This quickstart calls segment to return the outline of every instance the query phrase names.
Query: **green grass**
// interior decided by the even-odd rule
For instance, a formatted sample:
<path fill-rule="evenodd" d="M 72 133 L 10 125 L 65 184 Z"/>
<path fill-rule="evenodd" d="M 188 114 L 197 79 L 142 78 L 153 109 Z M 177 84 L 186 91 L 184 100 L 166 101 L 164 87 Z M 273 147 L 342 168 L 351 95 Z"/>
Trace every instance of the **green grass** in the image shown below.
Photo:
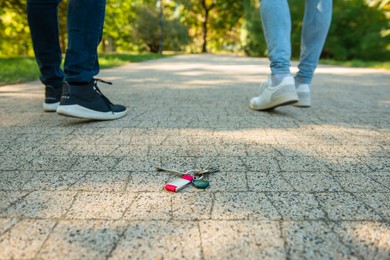
<path fill-rule="evenodd" d="M 39 79 L 39 71 L 38 67 L 34 58 L 0 58 L 0 85 L 9 84 L 19 83 Z"/>
<path fill-rule="evenodd" d="M 351 67 L 370 68 L 377 68 L 390 70 L 390 62 L 369 61 L 353 60 L 349 61 L 345 61 L 325 60 L 320 60 L 320 64 L 334 65 L 341 66 Z"/>
<path fill-rule="evenodd" d="M 0 85 L 13 84 L 25 82 L 39 79 L 39 70 L 36 62 L 34 58 L 26 57 L 4 58 L 0 58 Z M 118 54 L 102 55 L 98 58 L 102 69 L 114 67 L 123 65 L 127 63 L 134 62 L 138 62 L 170 56 L 171 55 L 164 55 L 158 54 L 147 53 L 143 54 Z"/>
<path fill-rule="evenodd" d="M 127 63 L 133 63 L 156 59 L 164 57 L 171 56 L 172 55 L 166 55 L 151 53 L 146 53 L 144 54 L 118 54 L 100 55 L 99 58 L 99 62 L 102 69 L 107 68 L 109 68 L 123 65 Z"/>

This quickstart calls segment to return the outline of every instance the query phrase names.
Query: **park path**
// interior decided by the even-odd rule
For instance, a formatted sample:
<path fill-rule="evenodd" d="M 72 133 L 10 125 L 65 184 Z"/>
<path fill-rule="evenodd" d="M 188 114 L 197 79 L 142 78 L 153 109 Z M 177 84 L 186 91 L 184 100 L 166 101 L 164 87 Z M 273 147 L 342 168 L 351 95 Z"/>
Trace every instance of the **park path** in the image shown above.
<path fill-rule="evenodd" d="M 154 259 L 316 259 L 361 257 L 365 259 L 390 259 L 390 71 L 320 66 L 313 82 L 313 104 L 312 108 L 282 107 L 270 112 L 251 111 L 247 106 L 249 100 L 256 92 L 260 82 L 266 79 L 269 69 L 265 59 L 230 56 L 204 55 L 182 55 L 105 70 L 98 76 L 114 82 L 113 86 L 101 85 L 102 91 L 113 101 L 126 105 L 130 110 L 127 117 L 111 122 L 94 122 L 63 117 L 42 111 L 43 89 L 39 82 L 0 87 L 0 259 L 121 259 L 125 258 Z M 163 185 L 173 179 L 172 175 L 153 172 L 156 166 L 185 170 L 208 165 L 219 167 L 221 171 L 209 177 L 211 186 L 203 191 L 190 186 L 177 194 L 162 190 Z"/>

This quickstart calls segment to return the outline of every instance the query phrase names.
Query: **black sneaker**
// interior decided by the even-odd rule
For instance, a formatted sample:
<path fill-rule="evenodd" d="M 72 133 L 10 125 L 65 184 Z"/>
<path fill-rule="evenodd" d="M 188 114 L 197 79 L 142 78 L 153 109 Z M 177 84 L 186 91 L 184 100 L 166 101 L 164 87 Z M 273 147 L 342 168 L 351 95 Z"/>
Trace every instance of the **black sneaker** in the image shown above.
<path fill-rule="evenodd" d="M 43 103 L 43 107 L 44 111 L 49 112 L 55 112 L 60 103 L 61 96 L 62 92 L 62 87 L 58 87 L 56 88 L 50 85 L 46 85 L 45 88 L 45 99 Z"/>
<path fill-rule="evenodd" d="M 80 118 L 98 120 L 111 120 L 120 118 L 126 115 L 128 111 L 125 106 L 113 104 L 104 96 L 97 86 L 97 82 L 101 82 L 109 84 L 112 83 L 98 79 L 94 79 L 90 83 L 77 85 L 73 84 L 71 85 L 67 82 L 63 82 L 63 91 L 60 103 L 57 109 L 57 113 L 61 115 Z"/>

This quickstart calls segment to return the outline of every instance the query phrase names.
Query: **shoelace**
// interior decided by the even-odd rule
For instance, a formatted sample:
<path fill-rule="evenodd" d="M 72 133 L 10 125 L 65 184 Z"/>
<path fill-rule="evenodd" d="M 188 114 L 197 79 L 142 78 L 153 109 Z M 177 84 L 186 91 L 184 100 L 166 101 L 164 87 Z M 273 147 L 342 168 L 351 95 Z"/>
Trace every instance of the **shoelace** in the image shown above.
<path fill-rule="evenodd" d="M 112 85 L 112 82 L 107 81 L 97 78 L 93 78 L 94 82 L 94 86 L 96 91 L 100 96 L 101 94 L 101 96 L 110 109 L 111 109 L 111 106 L 113 106 L 113 103 L 110 102 L 108 98 L 104 96 L 104 95 L 100 90 L 97 85 L 98 82 L 104 83 L 105 84 Z"/>

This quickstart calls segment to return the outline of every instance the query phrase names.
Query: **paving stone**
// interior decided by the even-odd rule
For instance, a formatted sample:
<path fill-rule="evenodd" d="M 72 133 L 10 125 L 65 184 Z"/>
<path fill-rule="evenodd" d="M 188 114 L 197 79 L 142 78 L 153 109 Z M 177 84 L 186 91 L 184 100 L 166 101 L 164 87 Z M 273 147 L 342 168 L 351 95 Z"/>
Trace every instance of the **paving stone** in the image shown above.
<path fill-rule="evenodd" d="M 382 218 L 371 209 L 363 203 L 359 201 L 356 197 L 349 193 L 340 192 L 338 193 L 323 193 L 315 194 L 319 202 L 323 209 L 326 213 L 329 219 L 334 220 L 379 220 Z"/>
<path fill-rule="evenodd" d="M 167 174 L 169 173 L 150 171 L 152 172 L 134 172 L 130 173 L 130 178 L 126 188 L 127 191 L 132 192 L 154 192 L 161 191 L 166 183 L 178 177 L 173 174 Z"/>
<path fill-rule="evenodd" d="M 278 147 L 274 147 L 271 145 L 258 145 L 248 144 L 250 145 L 246 145 L 246 152 L 249 157 L 255 157 L 259 156 L 263 157 L 276 157 L 281 155 L 277 148 Z"/>
<path fill-rule="evenodd" d="M 348 222 L 344 221 L 342 222 L 334 223 L 333 228 L 338 235 L 342 241 L 342 243 L 350 248 L 355 256 L 359 256 L 359 258 L 364 259 L 389 259 L 390 255 L 390 227 L 389 223 L 373 222 L 365 222 L 361 221 L 357 222 Z"/>
<path fill-rule="evenodd" d="M 348 151 L 349 152 L 343 156 L 348 156 L 367 157 L 369 158 L 374 157 L 387 157 L 387 159 L 390 155 L 389 151 L 387 151 L 380 146 L 378 145 L 345 145 L 342 147 Z"/>
<path fill-rule="evenodd" d="M 57 135 L 56 139 L 56 143 L 65 143 L 68 145 L 83 145 L 83 144 L 87 145 L 93 143 L 105 144 L 100 141 L 100 138 L 103 136 L 100 134 L 73 134 L 71 135 L 64 135 L 59 138 L 58 137 Z M 50 142 L 49 142 L 47 143 L 52 143 Z"/>
<path fill-rule="evenodd" d="M 13 191 L 0 191 L 0 212 L 1 212 L 6 209 L 11 205 L 20 199 L 28 194 L 27 192 Z"/>
<path fill-rule="evenodd" d="M 385 171 L 389 172 L 390 170 L 390 157 L 363 157 L 359 159 L 367 165 L 368 165 L 368 167 L 374 171 Z"/>
<path fill-rule="evenodd" d="M 111 254 L 111 259 L 166 259 L 198 259 L 202 258 L 202 254 L 200 237 L 198 225 L 196 222 L 167 221 L 144 221 L 140 222 L 130 222 L 123 236 Z"/>
<path fill-rule="evenodd" d="M 287 182 L 286 181 L 280 173 L 276 172 L 265 173 L 263 172 L 248 172 L 247 174 L 249 190 L 254 191 L 259 191 L 263 192 L 268 191 L 292 191 L 294 190 L 292 186 Z"/>
<path fill-rule="evenodd" d="M 73 201 L 75 194 L 74 192 L 54 192 L 40 191 L 36 191 L 31 193 L 15 204 L 8 208 L 0 214 L 0 217 L 9 217 L 32 218 L 61 218 L 70 207 Z"/>
<path fill-rule="evenodd" d="M 245 172 L 228 172 L 220 171 L 222 172 L 218 172 L 210 174 L 204 177 L 210 182 L 210 186 L 206 189 L 207 192 L 228 191 L 226 192 L 244 191 L 248 191 L 249 189 L 248 190 L 247 178 Z M 199 190 L 197 189 L 192 189 L 193 192 L 199 192 Z"/>
<path fill-rule="evenodd" d="M 340 242 L 337 234 L 333 232 L 331 228 L 328 225 L 321 221 L 282 221 L 282 230 L 286 245 L 288 258 L 295 259 L 353 259 L 353 255 L 349 248 Z"/>
<path fill-rule="evenodd" d="M 66 214 L 66 218 L 77 219 L 98 219 L 111 220 L 120 219 L 123 215 L 125 211 L 132 203 L 136 196 L 136 194 L 126 193 L 118 193 L 98 192 L 100 193 L 92 192 L 82 192 L 78 193 L 72 206 Z"/>
<path fill-rule="evenodd" d="M 156 157 L 168 156 L 177 157 L 183 157 L 187 156 L 187 154 L 186 150 L 184 150 L 182 146 L 176 145 L 175 146 L 169 145 L 151 145 L 149 151 L 149 156 Z"/>
<path fill-rule="evenodd" d="M 0 236 L 0 259 L 33 259 L 36 255 L 55 225 L 55 221 L 51 220 L 32 220 L 24 219 L 18 223 L 4 234 Z"/>
<path fill-rule="evenodd" d="M 97 156 L 95 157 L 107 156 L 109 155 L 115 150 L 119 147 L 117 144 L 112 145 L 94 144 L 85 144 L 81 145 L 78 145 L 74 146 L 72 152 L 72 156 L 92 156 L 90 157 Z"/>
<path fill-rule="evenodd" d="M 87 171 L 105 171 L 113 169 L 119 162 L 121 160 L 114 157 L 92 156 L 85 156 L 81 157 L 74 157 L 73 161 L 77 162 L 72 166 L 70 170 L 74 171 L 78 171 L 82 170 Z"/>
<path fill-rule="evenodd" d="M 10 155 L 0 155 L 0 171 L 13 171 L 23 169 L 24 165 L 30 162 L 33 158 L 29 156 L 23 157 L 19 157 L 21 156 L 16 154 L 12 154 Z"/>
<path fill-rule="evenodd" d="M 135 220 L 146 220 L 144 221 L 153 220 L 170 220 L 172 217 L 172 196 L 167 190 L 166 192 L 154 193 L 140 193 L 133 202 L 127 210 L 124 216 L 124 219 Z"/>
<path fill-rule="evenodd" d="M 113 170 L 116 171 L 128 171 L 126 172 L 133 171 L 154 171 L 154 169 L 160 165 L 161 165 L 161 158 L 157 157 L 147 157 L 131 156 L 133 157 L 128 157 L 124 158 L 115 166 Z"/>
<path fill-rule="evenodd" d="M 0 218 L 0 237 L 17 223 L 18 223 L 18 219 L 14 218 Z"/>
<path fill-rule="evenodd" d="M 172 196 L 172 204 L 173 220 L 183 220 L 192 221 L 199 220 L 210 219 L 211 215 L 211 210 L 213 203 L 213 194 L 206 192 L 202 192 L 198 191 L 197 193 L 190 193 L 192 194 L 184 193 L 178 193 Z"/>
<path fill-rule="evenodd" d="M 318 154 L 315 149 L 316 146 L 299 144 L 300 145 L 292 144 L 282 144 L 284 145 L 279 145 L 275 147 L 279 154 L 274 155 L 279 157 L 281 153 L 281 155 L 289 157 L 296 156 L 300 157 L 305 156 L 315 157 L 319 155 Z"/>
<path fill-rule="evenodd" d="M 185 145 L 180 147 L 185 152 L 187 156 L 194 157 L 201 157 L 206 155 L 209 156 L 214 157 L 220 155 L 220 153 L 214 145 Z"/>
<path fill-rule="evenodd" d="M 309 193 L 287 192 L 267 192 L 266 194 L 272 204 L 277 210 L 284 220 L 317 220 L 325 218 L 325 214 L 321 209 L 313 194 Z"/>
<path fill-rule="evenodd" d="M 214 204 L 212 210 L 212 219 L 221 220 L 249 220 L 247 219 L 256 220 L 276 220 L 280 219 L 280 216 L 276 210 L 267 198 L 263 193 L 249 192 L 239 192 L 229 193 L 223 192 L 225 193 L 215 193 L 215 199 Z"/>
<path fill-rule="evenodd" d="M 167 137 L 167 136 L 162 135 L 144 134 L 140 134 L 131 137 L 131 144 L 138 145 L 161 145 Z M 125 143 L 123 142 L 118 142 L 118 141 L 115 143 Z M 153 123 L 152 126 L 155 126 L 155 123 Z"/>
<path fill-rule="evenodd" d="M 153 168 L 151 169 L 155 170 L 156 167 L 160 167 L 168 169 L 171 169 L 182 172 L 181 171 L 185 172 L 196 168 L 195 158 L 193 157 L 162 157 L 161 160 L 160 164 L 155 164 Z"/>
<path fill-rule="evenodd" d="M 204 135 L 195 135 L 186 137 L 187 143 L 190 145 L 195 145 L 193 146 L 202 145 L 212 145 L 216 146 L 220 145 L 224 145 L 224 143 L 222 139 L 214 135 L 213 132 L 210 131 L 209 133 L 204 133 Z M 182 142 L 182 144 L 187 144 L 183 142 Z"/>
<path fill-rule="evenodd" d="M 1 178 L 0 185 L 0 190 L 8 191 L 12 191 L 13 190 L 18 191 L 22 189 L 22 187 L 32 179 L 34 175 L 34 172 L 26 171 L 0 171 L 0 180 Z"/>
<path fill-rule="evenodd" d="M 285 172 L 280 174 L 293 186 L 296 191 L 303 192 L 317 192 L 338 191 L 344 191 L 340 185 L 337 180 L 333 176 L 333 175 L 328 172 Z"/>
<path fill-rule="evenodd" d="M 125 190 L 127 185 L 130 173 L 126 172 L 110 171 L 111 172 L 104 171 L 98 172 L 88 172 L 80 179 L 69 188 L 69 190 L 88 191 L 103 191 L 120 192 Z"/>
<path fill-rule="evenodd" d="M 196 168 L 201 168 L 214 167 L 218 168 L 221 172 L 226 172 L 245 171 L 246 167 L 242 161 L 240 157 L 210 157 L 202 156 L 204 157 L 200 157 L 196 158 Z"/>
<path fill-rule="evenodd" d="M 333 173 L 333 174 L 335 178 L 340 184 L 344 189 L 345 191 L 354 192 L 382 192 L 389 191 L 389 189 L 376 181 L 370 178 L 369 174 L 359 173 L 352 173 L 345 172 L 341 173 Z"/>
<path fill-rule="evenodd" d="M 372 179 L 376 181 L 389 189 L 390 189 L 390 172 L 373 172 L 375 173 L 370 173 L 369 176 Z"/>
<path fill-rule="evenodd" d="M 334 157 L 330 158 L 327 158 L 329 163 L 329 167 L 331 171 L 343 172 L 360 173 L 365 173 L 370 171 L 368 167 L 358 158 L 344 157 Z"/>
<path fill-rule="evenodd" d="M 38 171 L 34 173 L 31 179 L 22 186 L 21 189 L 30 191 L 33 190 L 66 190 L 75 183 L 81 178 L 87 174 L 81 171 Z"/>
<path fill-rule="evenodd" d="M 242 160 L 247 169 L 252 172 L 270 172 L 268 171 L 276 172 L 280 170 L 278 163 L 278 160 L 274 157 L 251 157 L 247 156 L 249 157 L 241 157 Z"/>
<path fill-rule="evenodd" d="M 235 156 L 247 156 L 246 147 L 246 145 L 242 144 L 222 144 L 224 145 L 219 145 L 215 146 L 218 151 L 219 155 L 224 157 Z M 207 153 L 204 153 L 203 156 L 207 155 L 212 156 Z"/>
<path fill-rule="evenodd" d="M 110 154 L 110 156 L 117 157 L 140 156 L 147 156 L 149 151 L 149 146 L 147 145 L 120 145 L 113 151 Z"/>
<path fill-rule="evenodd" d="M 59 157 L 67 156 L 71 154 L 72 154 L 74 149 L 77 145 L 73 145 L 61 144 L 61 145 L 50 143 L 44 143 L 35 149 L 34 152 L 39 156 L 47 157 L 48 156 L 61 156 Z"/>
<path fill-rule="evenodd" d="M 350 156 L 348 146 L 338 145 L 318 145 L 320 146 L 315 145 L 313 146 L 311 146 L 321 158 L 337 157 Z"/>
<path fill-rule="evenodd" d="M 286 259 L 286 253 L 284 249 L 284 242 L 281 236 L 279 223 L 274 221 L 271 222 L 267 221 L 201 221 L 200 226 L 204 259 Z"/>
<path fill-rule="evenodd" d="M 48 239 L 45 243 L 37 256 L 40 259 L 82 259 L 86 258 L 91 259 L 106 259 L 114 248 L 120 236 L 126 228 L 126 223 L 114 221 L 82 220 L 75 220 L 73 221 L 60 221 Z"/>
<path fill-rule="evenodd" d="M 372 208 L 376 212 L 380 214 L 384 219 L 389 220 L 390 220 L 390 199 L 389 201 L 390 196 L 390 192 L 385 192 L 383 193 L 354 193 L 353 195 L 359 199 L 361 201 Z"/>
<path fill-rule="evenodd" d="M 21 168 L 21 169 L 31 171 L 52 170 L 57 171 L 64 170 L 68 170 L 75 164 L 77 159 L 75 158 L 70 157 L 52 156 L 40 156 L 25 164 Z"/>
<path fill-rule="evenodd" d="M 282 171 L 306 172 L 310 172 L 327 171 L 329 166 L 329 163 L 325 160 L 314 157 L 300 157 L 294 156 L 296 157 L 283 157 L 279 159 L 279 164 Z"/>

